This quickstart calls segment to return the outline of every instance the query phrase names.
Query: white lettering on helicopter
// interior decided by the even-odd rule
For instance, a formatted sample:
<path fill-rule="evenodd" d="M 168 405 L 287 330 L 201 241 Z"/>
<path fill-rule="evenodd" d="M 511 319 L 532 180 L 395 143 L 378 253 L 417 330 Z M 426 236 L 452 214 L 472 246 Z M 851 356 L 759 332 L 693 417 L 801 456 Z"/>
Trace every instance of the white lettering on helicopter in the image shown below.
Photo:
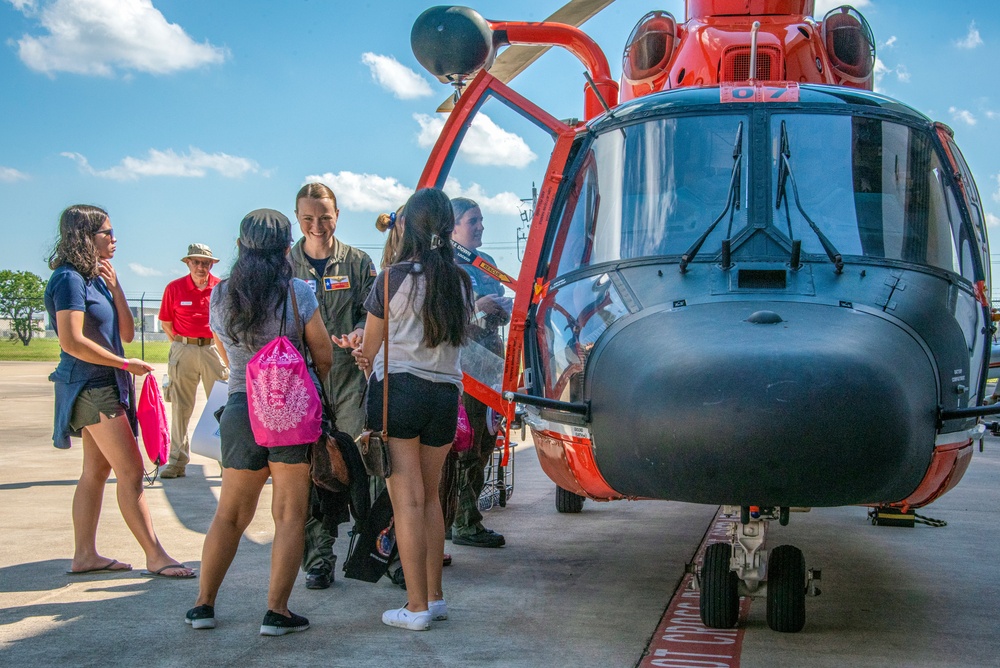
<path fill-rule="evenodd" d="M 757 82 L 747 85 L 737 85 L 730 83 L 720 83 L 720 103 L 726 103 L 755 102 L 759 103 L 774 102 L 798 102 L 800 90 L 797 82 Z"/>

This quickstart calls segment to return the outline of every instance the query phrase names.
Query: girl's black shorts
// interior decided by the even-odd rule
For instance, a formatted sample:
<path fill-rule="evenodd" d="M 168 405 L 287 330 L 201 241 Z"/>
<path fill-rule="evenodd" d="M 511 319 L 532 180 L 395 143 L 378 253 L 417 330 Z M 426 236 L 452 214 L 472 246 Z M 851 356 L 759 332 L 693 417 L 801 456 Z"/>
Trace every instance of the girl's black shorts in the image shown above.
<path fill-rule="evenodd" d="M 419 438 L 421 444 L 433 447 L 446 446 L 454 441 L 457 426 L 459 391 L 457 386 L 451 383 L 430 381 L 408 373 L 389 373 L 388 436 L 395 438 L 406 439 Z M 378 431 L 382 428 L 383 385 L 372 373 L 368 384 L 366 411 L 368 428 Z"/>

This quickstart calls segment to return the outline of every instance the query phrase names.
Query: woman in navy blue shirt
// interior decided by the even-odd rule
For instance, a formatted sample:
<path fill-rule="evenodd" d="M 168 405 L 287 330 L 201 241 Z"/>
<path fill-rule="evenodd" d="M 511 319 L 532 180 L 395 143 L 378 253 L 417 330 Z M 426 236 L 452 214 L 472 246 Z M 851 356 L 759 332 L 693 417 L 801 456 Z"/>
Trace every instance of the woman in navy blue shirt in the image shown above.
<path fill-rule="evenodd" d="M 175 578 L 194 578 L 194 572 L 169 556 L 157 539 L 143 492 L 142 462 L 135 436 L 135 407 L 132 375 L 141 376 L 153 369 L 144 360 L 125 357 L 122 342 L 134 338 L 134 321 L 111 261 L 116 249 L 116 239 L 107 213 L 98 207 L 77 205 L 67 208 L 60 217 L 59 237 L 48 264 L 54 270 L 45 290 L 45 305 L 62 349 L 59 365 L 50 377 L 56 388 L 54 444 L 60 448 L 69 448 L 69 436 L 83 436 L 83 470 L 75 492 L 72 510 L 76 548 L 69 573 L 129 571 L 131 565 L 100 555 L 95 543 L 105 484 L 113 469 L 117 480 L 117 500 L 123 518 L 144 551 L 147 570 L 144 575 Z"/>

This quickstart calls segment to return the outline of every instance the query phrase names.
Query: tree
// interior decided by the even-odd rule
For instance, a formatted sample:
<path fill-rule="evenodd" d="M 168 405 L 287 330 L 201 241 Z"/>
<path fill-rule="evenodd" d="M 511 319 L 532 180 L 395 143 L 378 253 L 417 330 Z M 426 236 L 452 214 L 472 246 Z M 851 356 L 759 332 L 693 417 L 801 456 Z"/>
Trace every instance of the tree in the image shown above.
<path fill-rule="evenodd" d="M 0 270 L 0 318 L 9 319 L 12 328 L 24 346 L 28 345 L 37 326 L 33 318 L 34 314 L 44 309 L 44 293 L 46 284 L 40 277 L 29 271 Z"/>

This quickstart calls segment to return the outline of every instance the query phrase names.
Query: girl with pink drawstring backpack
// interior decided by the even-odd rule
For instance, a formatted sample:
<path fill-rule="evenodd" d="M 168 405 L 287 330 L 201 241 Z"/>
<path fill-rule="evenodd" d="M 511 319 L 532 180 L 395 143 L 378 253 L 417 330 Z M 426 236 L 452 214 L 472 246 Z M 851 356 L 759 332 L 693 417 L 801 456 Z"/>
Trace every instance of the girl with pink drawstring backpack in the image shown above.
<path fill-rule="evenodd" d="M 271 507 L 282 510 L 273 514 L 274 526 L 270 578 L 266 578 L 270 608 L 266 610 L 260 629 L 261 635 L 281 635 L 308 630 L 309 620 L 288 610 L 288 600 L 303 551 L 303 530 L 308 516 L 310 476 L 309 452 L 320 433 L 320 405 L 313 378 L 307 370 L 302 356 L 309 355 L 320 378 L 328 374 L 332 364 L 332 342 L 323 323 L 313 289 L 302 280 L 294 279 L 287 255 L 292 242 L 289 218 L 271 208 L 250 212 L 241 222 L 237 257 L 228 277 L 212 289 L 209 323 L 230 369 L 229 395 L 219 423 L 223 476 L 219 504 L 205 539 L 201 571 L 212 575 L 201 579 L 199 593 L 184 620 L 194 629 L 215 628 L 215 604 L 219 589 L 267 481 L 271 479 Z M 297 317 L 305 327 L 293 325 Z"/>

